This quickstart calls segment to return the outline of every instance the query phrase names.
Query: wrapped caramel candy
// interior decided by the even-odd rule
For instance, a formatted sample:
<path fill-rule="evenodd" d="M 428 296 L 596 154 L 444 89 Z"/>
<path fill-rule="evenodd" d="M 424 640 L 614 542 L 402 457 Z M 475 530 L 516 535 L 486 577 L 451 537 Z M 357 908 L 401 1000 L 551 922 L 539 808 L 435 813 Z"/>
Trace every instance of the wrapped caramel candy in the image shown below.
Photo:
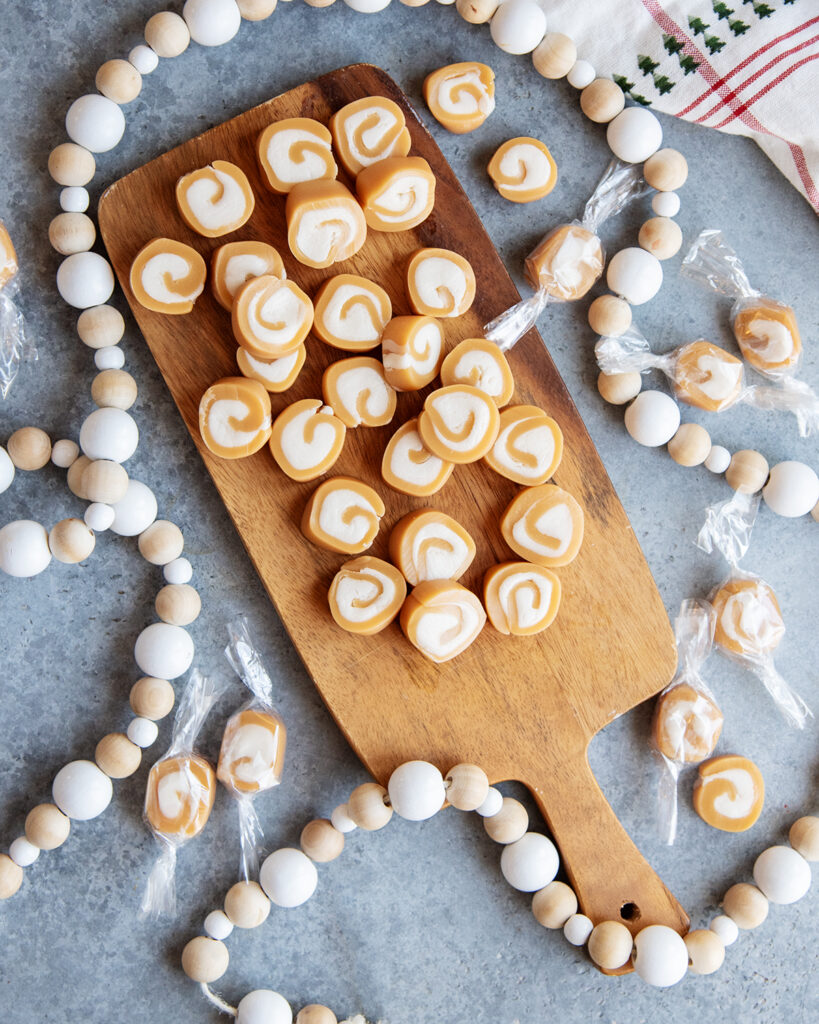
<path fill-rule="evenodd" d="M 18 262 L 15 250 L 10 237 L 2 221 L 0 221 L 0 395 L 5 398 L 17 374 L 21 358 L 36 359 L 37 353 L 32 340 L 27 335 L 25 322 L 22 312 L 16 302 Z"/>

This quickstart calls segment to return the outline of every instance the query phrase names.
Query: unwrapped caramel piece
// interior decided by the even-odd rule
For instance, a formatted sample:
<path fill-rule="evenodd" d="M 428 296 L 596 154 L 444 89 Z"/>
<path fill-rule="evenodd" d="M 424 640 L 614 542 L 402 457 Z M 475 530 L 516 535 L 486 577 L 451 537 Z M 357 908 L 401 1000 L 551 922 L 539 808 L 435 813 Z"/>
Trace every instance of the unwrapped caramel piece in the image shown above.
<path fill-rule="evenodd" d="M 249 181 L 243 171 L 232 162 L 216 160 L 211 164 L 182 176 L 177 183 L 175 193 L 178 207 L 183 219 L 191 229 L 206 237 L 218 237 L 236 230 L 249 220 L 254 208 L 255 201 Z"/>
<path fill-rule="evenodd" d="M 309 481 L 326 473 L 339 457 L 345 440 L 346 426 L 334 413 L 333 409 L 316 399 L 304 399 L 287 406 L 274 421 L 270 438 L 270 450 L 276 462 L 286 475 L 297 481 Z"/>
<path fill-rule="evenodd" d="M 506 562 L 490 567 L 485 574 L 483 585 L 484 602 L 490 622 L 500 632 L 506 635 L 529 636 L 545 630 L 554 620 L 559 609 L 562 589 L 558 576 L 545 567 L 527 562 Z"/>
<path fill-rule="evenodd" d="M 742 361 L 709 341 L 698 340 L 681 347 L 676 356 L 673 375 L 674 392 L 679 400 L 708 411 L 720 411 L 731 406 L 737 401 L 744 382 Z"/>
<path fill-rule="evenodd" d="M 416 226 L 426 220 L 434 206 L 436 179 L 427 161 L 420 157 L 389 157 L 367 167 L 359 173 L 356 179 L 356 191 L 363 210 L 367 225 L 372 229 L 387 232 L 404 231 Z"/>
<path fill-rule="evenodd" d="M 364 213 L 352 193 L 338 181 L 319 180 L 306 182 L 294 186 L 287 196 L 286 209 L 289 248 L 298 261 L 313 268 L 323 268 L 350 258 L 361 249 L 366 239 L 367 225 Z"/>
<path fill-rule="evenodd" d="M 215 298 L 226 310 L 231 311 L 236 293 L 249 280 L 264 276 L 271 276 L 285 279 L 286 273 L 280 255 L 274 247 L 266 243 L 257 241 L 239 241 L 227 243 L 217 248 L 211 256 L 211 287 Z"/>
<path fill-rule="evenodd" d="M 402 493 L 420 497 L 429 496 L 440 490 L 452 474 L 454 464 L 441 459 L 426 448 L 417 429 L 417 419 L 411 419 L 401 426 L 387 443 L 382 462 L 382 477 L 391 488 Z"/>
<path fill-rule="evenodd" d="M 165 757 L 152 766 L 148 777 L 145 804 L 145 814 L 152 829 L 159 835 L 172 840 L 190 839 L 198 835 L 205 827 L 214 803 L 216 790 L 216 778 L 212 767 L 204 758 L 194 754 Z"/>
<path fill-rule="evenodd" d="M 686 683 L 681 682 L 670 687 L 659 696 L 655 709 L 652 734 L 653 742 L 658 751 L 671 760 L 683 763 L 697 763 L 710 756 L 715 748 L 722 730 L 723 716 L 718 706 L 708 695 Z"/>
<path fill-rule="evenodd" d="M 443 354 L 443 332 L 440 324 L 435 318 L 427 316 L 402 316 L 391 319 L 384 329 L 381 338 L 383 364 L 387 381 L 396 391 L 410 391 L 422 389 L 437 376 Z"/>
<path fill-rule="evenodd" d="M 759 819 L 764 803 L 765 789 L 762 775 L 755 763 L 744 757 L 736 755 L 723 755 L 708 760 L 699 766 L 697 779 L 694 786 L 693 801 L 695 811 L 706 823 L 719 830 L 734 833 L 746 831 Z"/>
<path fill-rule="evenodd" d="M 249 280 L 236 294 L 232 309 L 232 328 L 237 343 L 259 359 L 272 360 L 288 354 L 302 346 L 313 323 L 313 306 L 309 298 L 294 282 L 268 275 Z"/>
<path fill-rule="evenodd" d="M 578 224 L 567 224 L 556 228 L 547 234 L 525 260 L 525 277 L 534 288 L 544 290 L 551 298 L 563 301 L 573 301 L 584 296 L 601 276 L 604 265 L 604 253 L 601 241 L 594 233 Z"/>
<path fill-rule="evenodd" d="M 328 128 L 314 119 L 297 117 L 274 122 L 261 132 L 257 141 L 257 155 L 266 183 L 271 190 L 282 194 L 287 193 L 297 184 L 310 181 L 335 179 L 338 170 L 332 152 L 332 139 Z"/>
<path fill-rule="evenodd" d="M 462 341 L 447 355 L 442 364 L 440 373 L 443 386 L 466 384 L 481 390 L 494 400 L 499 409 L 510 401 L 514 391 L 514 379 L 506 357 L 500 348 L 494 343 L 485 339 L 475 339 L 470 338 Z"/>
<path fill-rule="evenodd" d="M 238 711 L 228 719 L 223 735 L 217 767 L 217 778 L 230 790 L 237 794 L 250 794 L 270 789 L 280 783 L 286 746 L 286 728 L 281 718 L 273 712 L 255 707 L 249 707 Z"/>
<path fill-rule="evenodd" d="M 563 449 L 563 435 L 557 423 L 538 407 L 525 405 L 509 407 L 501 411 L 499 432 L 496 441 L 485 457 L 485 462 L 498 473 L 517 483 L 529 486 L 535 486 L 546 483 L 556 471 L 561 461 Z"/>
<path fill-rule="evenodd" d="M 201 436 L 207 448 L 214 454 L 227 459 L 237 459 L 252 455 L 264 446 L 271 434 L 271 406 L 268 392 L 259 381 L 240 377 L 230 377 L 218 381 L 209 387 L 202 397 L 199 407 L 199 427 Z"/>
<path fill-rule="evenodd" d="M 146 244 L 135 257 L 130 270 L 130 287 L 138 303 L 151 310 L 171 315 L 188 314 L 193 308 L 195 301 L 204 289 L 207 271 L 204 259 L 196 250 L 180 242 L 166 238 L 155 238 Z"/>
<path fill-rule="evenodd" d="M 390 422 L 395 412 L 397 398 L 395 390 L 386 382 L 383 365 L 376 359 L 361 356 L 340 360 L 327 367 L 322 378 L 322 393 L 326 402 L 347 427 L 354 428 L 362 425 L 371 427 L 382 426 Z"/>
<path fill-rule="evenodd" d="M 467 385 L 451 385 L 432 392 L 425 401 L 423 409 L 418 418 L 418 430 L 423 442 L 429 450 L 443 459 L 458 464 L 474 462 L 486 455 L 497 438 L 500 420 L 497 406 L 493 400 L 482 391 Z"/>
<path fill-rule="evenodd" d="M 751 365 L 762 373 L 775 375 L 792 371 L 798 363 L 802 349 L 801 339 L 795 314 L 792 308 L 769 298 L 745 299 L 732 321 L 733 332 L 743 356 Z"/>
<path fill-rule="evenodd" d="M 747 658 L 756 659 L 772 653 L 778 646 L 784 636 L 785 625 L 775 593 L 771 587 L 760 578 L 734 578 L 721 586 L 711 601 L 716 617 L 714 635 L 714 642 L 726 652 Z"/>
<path fill-rule="evenodd" d="M 332 551 L 350 554 L 358 554 L 371 546 L 378 532 L 385 507 L 379 495 L 369 486 L 354 478 L 340 476 L 331 478 L 319 485 L 310 497 L 302 516 L 301 527 L 304 536 L 314 544 Z"/>
<path fill-rule="evenodd" d="M 426 580 L 459 579 L 473 561 L 476 551 L 475 542 L 466 529 L 450 516 L 434 509 L 418 509 L 406 515 L 395 524 L 389 537 L 389 554 L 394 564 L 400 569 L 407 581 L 414 586 Z"/>
<path fill-rule="evenodd" d="M 430 580 L 418 584 L 407 597 L 400 614 L 400 626 L 410 642 L 426 657 L 436 663 L 443 663 L 450 660 L 468 648 L 478 636 L 486 621 L 486 614 L 478 597 L 459 583 L 449 580 Z"/>
<path fill-rule="evenodd" d="M 382 333 L 392 314 L 391 300 L 382 287 L 366 278 L 349 274 L 338 274 L 324 281 L 315 296 L 315 314 L 313 328 L 316 335 L 327 344 L 347 351 L 367 351 L 377 346 L 381 340 Z"/>
<path fill-rule="evenodd" d="M 473 131 L 482 125 L 495 108 L 494 89 L 494 73 L 488 65 L 477 62 L 460 62 L 440 68 L 428 75 L 424 81 L 423 88 L 424 98 L 431 113 L 442 126 L 452 133 L 461 134 Z"/>
<path fill-rule="evenodd" d="M 557 167 L 547 147 L 540 140 L 529 137 L 517 137 L 504 142 L 495 152 L 488 166 L 488 173 L 497 191 L 506 199 L 518 203 L 527 203 L 543 198 L 551 192 L 557 181 Z"/>
<path fill-rule="evenodd" d="M 406 292 L 411 307 L 417 314 L 441 317 L 457 317 L 463 315 L 471 306 L 475 296 L 476 286 L 474 271 L 468 261 L 458 253 L 443 248 L 424 248 L 416 250 L 411 256 L 406 270 Z"/>
<path fill-rule="evenodd" d="M 333 579 L 328 596 L 329 607 L 334 620 L 343 629 L 349 632 L 364 635 L 372 635 L 385 629 L 396 617 L 400 611 L 406 596 L 406 583 L 399 570 L 384 560 L 368 556 L 361 556 L 345 563 Z"/>
<path fill-rule="evenodd" d="M 15 250 L 9 234 L 4 224 L 0 220 L 0 290 L 15 276 L 18 270 L 18 263 Z"/>
<path fill-rule="evenodd" d="M 353 178 L 365 167 L 391 156 L 405 156 L 409 151 L 411 142 L 404 115 L 399 106 L 391 100 L 382 96 L 368 96 L 347 104 L 331 117 L 329 125 L 337 155 L 346 172 Z"/>
<path fill-rule="evenodd" d="M 568 565 L 577 556 L 583 539 L 584 527 L 583 509 L 572 495 L 552 483 L 525 489 L 512 500 L 501 518 L 501 530 L 506 543 L 519 555 L 528 561 L 550 568 Z"/>
<path fill-rule="evenodd" d="M 288 390 L 296 379 L 304 364 L 306 356 L 306 346 L 302 346 L 284 356 L 269 360 L 259 359 L 248 350 L 242 347 L 237 348 L 236 358 L 238 367 L 243 376 L 257 380 L 270 392 L 279 393 Z"/>

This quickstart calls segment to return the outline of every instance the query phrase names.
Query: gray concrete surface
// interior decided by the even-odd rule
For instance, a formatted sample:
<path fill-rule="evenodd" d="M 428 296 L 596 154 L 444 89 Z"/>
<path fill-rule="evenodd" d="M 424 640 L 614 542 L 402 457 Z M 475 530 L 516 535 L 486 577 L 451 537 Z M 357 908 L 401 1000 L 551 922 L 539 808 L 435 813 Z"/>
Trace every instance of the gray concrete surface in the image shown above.
<path fill-rule="evenodd" d="M 475 819 L 448 812 L 421 826 L 397 821 L 377 836 L 353 835 L 341 860 L 321 869 L 318 895 L 300 910 L 274 912 L 263 928 L 230 939 L 233 962 L 221 989 L 232 1000 L 255 986 L 278 988 L 297 1007 L 313 1000 L 395 1024 L 538 1024 L 542 1022 L 815 1021 L 819 1016 L 815 890 L 797 906 L 775 908 L 760 931 L 740 936 L 718 977 L 689 979 L 671 992 L 650 991 L 634 977 L 606 980 L 575 950 L 534 923 L 525 898 L 502 883 L 496 848 Z M 542 82 L 529 63 L 494 50 L 486 31 L 463 24 L 452 9 L 393 7 L 370 20 L 338 3 L 324 11 L 284 2 L 269 22 L 244 26 L 231 46 L 210 52 L 195 46 L 177 61 L 164 61 L 127 112 L 128 131 L 120 148 L 100 159 L 93 197 L 121 174 L 208 127 L 321 72 L 363 59 L 379 63 L 402 84 L 426 120 L 419 89 L 427 71 L 456 59 L 490 61 L 498 77 L 498 109 L 480 133 L 462 138 L 432 128 L 514 274 L 538 229 L 577 215 L 608 158 L 603 133 L 586 123 L 568 84 Z M 180 950 L 236 877 L 236 810 L 222 792 L 206 832 L 179 855 L 179 918 L 163 925 L 136 921 L 138 899 L 156 850 L 140 815 L 145 767 L 117 786 L 113 806 L 29 871 L 23 891 L 0 908 L 0 1020 L 5 1024 L 199 1024 L 216 1019 L 177 967 Z M 98 736 L 126 725 L 134 636 L 149 620 L 158 574 L 134 555 L 133 544 L 105 535 L 87 566 L 54 568 L 28 583 L 0 579 L 0 833 L 4 845 L 20 832 L 27 808 L 47 797 L 52 775 L 64 761 L 92 754 Z M 100 62 L 129 52 L 154 7 L 140 0 L 101 4 L 82 0 L 12 0 L 4 5 L 0 43 L 0 212 L 20 248 L 27 315 L 40 344 L 40 362 L 23 370 L 0 415 L 2 441 L 15 427 L 35 421 L 55 436 L 73 436 L 90 407 L 91 356 L 74 335 L 74 314 L 58 300 L 53 283 L 58 260 L 47 244 L 46 228 L 57 207 L 57 190 L 45 173 L 46 154 L 63 136 L 62 118 L 70 101 L 90 88 Z M 294 843 L 305 820 L 328 811 L 365 777 L 289 644 L 130 317 L 126 361 L 142 389 L 135 410 L 143 440 L 128 470 L 155 488 L 163 511 L 183 527 L 205 610 L 193 629 L 201 668 L 223 674 L 224 622 L 245 610 L 275 675 L 277 701 L 291 732 L 282 788 L 257 803 L 270 844 Z M 750 833 L 733 837 L 710 830 L 690 811 L 690 776 L 683 782 L 680 839 L 672 850 L 658 843 L 653 816 L 655 766 L 646 744 L 650 709 L 643 707 L 607 727 L 591 747 L 596 775 L 626 827 L 700 925 L 731 882 L 747 876 L 757 850 L 782 838 L 797 811 L 816 810 L 816 725 L 800 735 L 784 725 L 752 676 L 715 657 L 707 669 L 728 718 L 722 748 L 753 756 L 764 772 L 769 793 L 762 819 Z M 752 142 L 664 120 L 667 141 L 687 153 L 691 169 L 679 221 L 689 242 L 703 226 L 722 226 L 744 258 L 752 280 L 798 308 L 806 345 L 804 376 L 819 387 L 816 218 Z M 672 615 L 685 596 L 705 594 L 724 569 L 692 546 L 704 506 L 726 495 L 725 484 L 703 471 L 677 468 L 664 453 L 638 449 L 625 434 L 619 413 L 599 401 L 584 305 L 549 309 L 540 328 L 616 484 Z M 747 562 L 778 590 L 789 629 L 777 660 L 782 672 L 819 709 L 815 626 L 818 531 L 812 520 L 786 521 L 762 514 Z M 525 132 L 542 136 L 559 162 L 560 182 L 536 208 L 515 208 L 496 197 L 482 169 L 499 141 Z M 667 286 L 639 315 L 642 328 L 668 346 L 704 333 L 730 345 L 724 304 L 678 279 L 679 256 L 666 264 Z M 819 463 L 816 442 L 799 439 L 787 421 L 742 409 L 706 421 L 717 440 L 734 449 L 758 446 L 771 461 L 792 457 Z M 49 523 L 82 510 L 54 469 L 23 479 L 0 499 L 3 521 L 30 515 Z M 223 719 L 241 695 L 237 683 L 207 724 L 202 749 L 215 756 Z M 645 209 L 634 210 L 603 232 L 610 247 L 632 243 Z M 164 749 L 170 725 L 164 722 L 156 750 Z"/>

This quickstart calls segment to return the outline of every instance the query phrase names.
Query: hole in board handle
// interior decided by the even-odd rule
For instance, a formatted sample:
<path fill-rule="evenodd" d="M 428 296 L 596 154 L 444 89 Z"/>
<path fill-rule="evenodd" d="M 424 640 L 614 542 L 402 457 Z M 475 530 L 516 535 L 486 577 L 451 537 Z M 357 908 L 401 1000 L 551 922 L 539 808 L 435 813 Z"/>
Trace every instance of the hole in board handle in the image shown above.
<path fill-rule="evenodd" d="M 628 921 L 635 921 L 639 920 L 641 913 L 640 908 L 633 902 L 630 901 L 623 904 L 620 910 L 620 915 L 623 920 Z"/>

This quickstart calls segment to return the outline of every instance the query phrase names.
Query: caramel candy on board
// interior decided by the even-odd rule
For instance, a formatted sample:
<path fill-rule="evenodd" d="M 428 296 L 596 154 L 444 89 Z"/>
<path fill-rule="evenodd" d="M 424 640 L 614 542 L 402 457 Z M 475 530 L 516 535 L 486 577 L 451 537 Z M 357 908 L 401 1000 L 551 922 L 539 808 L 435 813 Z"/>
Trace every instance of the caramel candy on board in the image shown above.
<path fill-rule="evenodd" d="M 382 364 L 376 359 L 361 356 L 340 360 L 327 367 L 322 378 L 322 392 L 325 401 L 333 410 L 336 416 L 350 429 L 362 425 L 372 427 L 385 425 L 391 421 L 395 412 L 397 399 L 396 392 L 386 381 Z"/>
<path fill-rule="evenodd" d="M 562 590 L 559 578 L 550 569 L 527 562 L 505 562 L 491 567 L 486 571 L 483 584 L 484 602 L 490 622 L 500 632 L 507 635 L 530 636 L 545 630 L 554 620 L 559 609 Z"/>
<path fill-rule="evenodd" d="M 747 658 L 756 659 L 773 652 L 781 641 L 785 631 L 785 625 L 775 593 L 767 583 L 757 578 L 737 578 L 729 581 L 721 586 L 711 601 L 716 617 L 714 640 L 719 647 L 732 654 Z"/>
<path fill-rule="evenodd" d="M 425 401 L 423 410 L 418 418 L 418 432 L 427 448 L 442 459 L 459 464 L 473 462 L 485 456 L 497 439 L 500 420 L 497 406 L 492 399 L 483 392 L 468 385 L 453 385 L 433 391 Z"/>
<path fill-rule="evenodd" d="M 301 527 L 304 536 L 313 543 L 329 550 L 349 554 L 358 554 L 370 547 L 378 532 L 385 507 L 379 495 L 369 486 L 354 478 L 340 476 L 331 478 L 319 485 L 310 497 L 302 516 Z"/>
<path fill-rule="evenodd" d="M 745 832 L 759 819 L 764 803 L 765 789 L 762 775 L 755 763 L 744 757 L 736 755 L 723 755 L 708 760 L 699 766 L 697 779 L 694 786 L 693 801 L 695 812 L 708 824 L 722 831 L 731 832 Z"/>
<path fill-rule="evenodd" d="M 177 183 L 175 193 L 180 214 L 190 228 L 203 236 L 212 238 L 230 233 L 245 224 L 253 212 L 255 201 L 249 181 L 241 169 L 228 161 L 216 160 L 211 164 L 182 176 Z"/>
<path fill-rule="evenodd" d="M 202 397 L 199 407 L 199 430 L 206 447 L 214 454 L 227 459 L 237 459 L 252 455 L 264 446 L 271 434 L 271 407 L 269 395 L 262 384 L 257 381 L 241 377 L 230 377 L 218 381 L 209 387 Z"/>
<path fill-rule="evenodd" d="M 367 225 L 372 229 L 387 232 L 403 231 L 416 226 L 426 220 L 434 207 L 436 179 L 427 161 L 420 157 L 389 157 L 371 165 L 360 172 L 356 179 L 356 191 L 363 210 Z"/>
<path fill-rule="evenodd" d="M 450 580 L 431 580 L 420 583 L 408 596 L 400 613 L 400 626 L 410 642 L 426 657 L 436 663 L 443 663 L 450 660 L 468 648 L 478 636 L 486 621 L 486 614 L 478 597 L 458 583 Z"/>
<path fill-rule="evenodd" d="M 313 306 L 309 298 L 294 282 L 268 275 L 249 280 L 236 294 L 232 309 L 232 328 L 237 343 L 259 359 L 272 360 L 288 354 L 301 347 L 313 323 Z"/>
<path fill-rule="evenodd" d="M 0 290 L 16 275 L 18 268 L 18 263 L 16 253 L 12 242 L 8 232 L 1 220 L 0 223 Z"/>
<path fill-rule="evenodd" d="M 423 315 L 443 317 L 457 317 L 463 315 L 471 306 L 475 296 L 476 286 L 474 271 L 469 263 L 463 256 L 450 250 L 439 248 L 424 248 L 416 250 L 411 256 L 406 270 L 406 291 L 409 302 L 414 312 Z"/>
<path fill-rule="evenodd" d="M 563 449 L 563 435 L 557 423 L 538 407 L 525 405 L 509 407 L 501 411 L 499 432 L 496 441 L 484 459 L 489 466 L 501 475 L 519 484 L 534 486 L 546 483 L 556 471 L 561 461 Z"/>
<path fill-rule="evenodd" d="M 733 405 L 739 396 L 743 383 L 743 368 L 741 360 L 708 341 L 697 340 L 682 347 L 676 355 L 673 378 L 675 393 L 678 399 L 694 406 L 710 411 L 720 411 Z"/>
<path fill-rule="evenodd" d="M 347 104 L 331 117 L 329 125 L 337 155 L 346 172 L 353 178 L 365 167 L 388 157 L 406 155 L 409 151 L 411 142 L 404 115 L 399 106 L 390 99 L 380 96 L 368 96 Z"/>
<path fill-rule="evenodd" d="M 549 232 L 525 260 L 525 278 L 535 288 L 544 290 L 551 298 L 562 301 L 573 301 L 582 297 L 586 294 L 602 274 L 604 263 L 603 248 L 599 238 L 592 232 L 578 224 L 565 224 Z"/>
<path fill-rule="evenodd" d="M 685 763 L 697 763 L 710 756 L 717 744 L 723 725 L 723 714 L 715 702 L 704 693 L 685 683 L 678 683 L 662 693 L 656 703 L 652 735 L 655 747 L 670 760 Z"/>
<path fill-rule="evenodd" d="M 395 524 L 389 537 L 389 554 L 394 564 L 400 569 L 407 581 L 414 586 L 426 580 L 454 580 L 460 578 L 472 562 L 476 552 L 475 542 L 466 529 L 451 517 L 434 509 L 418 509 L 406 515 Z"/>
<path fill-rule="evenodd" d="M 305 182 L 294 186 L 287 196 L 286 209 L 289 248 L 297 260 L 307 266 L 320 269 L 350 258 L 361 249 L 366 239 L 367 225 L 364 213 L 352 193 L 338 181 L 319 180 Z"/>
<path fill-rule="evenodd" d="M 240 241 L 227 243 L 217 248 L 211 256 L 211 287 L 215 298 L 226 310 L 231 311 L 234 298 L 239 289 L 251 279 L 266 276 L 271 276 L 285 279 L 286 273 L 280 255 L 274 247 L 266 243 L 257 241 Z"/>
<path fill-rule="evenodd" d="M 387 443 L 382 462 L 382 477 L 391 488 L 402 493 L 420 497 L 430 496 L 440 490 L 452 474 L 454 464 L 441 459 L 426 448 L 417 429 L 417 419 L 411 419 L 401 426 Z"/>
<path fill-rule="evenodd" d="M 339 457 L 345 440 L 346 426 L 334 413 L 333 409 L 316 399 L 304 399 L 287 406 L 277 417 L 273 424 L 270 439 L 270 450 L 276 462 L 286 475 L 297 481 L 309 481 L 327 472 Z"/>
<path fill-rule="evenodd" d="M 517 137 L 504 142 L 496 151 L 491 159 L 487 169 L 497 191 L 506 199 L 518 203 L 527 203 L 543 198 L 551 192 L 557 181 L 557 166 L 547 147 L 539 140 L 529 137 Z"/>
<path fill-rule="evenodd" d="M 238 367 L 243 376 L 259 381 L 268 392 L 279 393 L 285 391 L 293 384 L 302 368 L 306 358 L 306 347 L 303 345 L 286 355 L 270 360 L 259 359 L 248 350 L 242 347 L 237 348 L 236 358 Z"/>
<path fill-rule="evenodd" d="M 777 374 L 790 372 L 798 363 L 802 348 L 801 339 L 795 314 L 792 308 L 761 296 L 759 299 L 745 300 L 733 319 L 732 328 L 739 347 L 745 359 L 755 368 L 764 374 Z"/>
<path fill-rule="evenodd" d="M 362 635 L 370 635 L 380 632 L 394 620 L 400 611 L 406 596 L 406 583 L 400 572 L 392 565 L 384 560 L 368 556 L 361 556 L 345 563 L 334 577 L 328 595 L 329 607 L 334 620 L 344 630 Z"/>
<path fill-rule="evenodd" d="M 169 238 L 155 238 L 146 244 L 135 257 L 130 270 L 130 287 L 136 299 L 145 307 L 156 312 L 174 315 L 189 313 L 204 287 L 207 273 L 205 262 L 199 253 L 189 246 Z"/>
<path fill-rule="evenodd" d="M 335 179 L 338 170 L 332 152 L 332 139 L 329 130 L 322 123 L 310 118 L 290 118 L 274 122 L 261 132 L 257 141 L 257 155 L 266 183 L 271 190 L 280 193 L 289 193 L 296 184 L 310 181 Z"/>
<path fill-rule="evenodd" d="M 481 390 L 494 400 L 499 409 L 510 401 L 514 391 L 514 381 L 512 373 L 503 351 L 494 343 L 485 339 L 464 339 L 444 359 L 440 373 L 443 386 L 466 384 Z"/>
<path fill-rule="evenodd" d="M 450 132 L 458 134 L 468 133 L 480 127 L 495 108 L 494 89 L 494 73 L 488 65 L 477 62 L 460 62 L 440 68 L 428 75 L 423 84 L 424 98 L 431 113 L 440 124 Z"/>
<path fill-rule="evenodd" d="M 584 527 L 583 509 L 573 496 L 552 483 L 522 490 L 512 501 L 501 517 L 501 530 L 506 543 L 519 555 L 528 561 L 550 568 L 568 565 L 577 556 L 583 539 Z"/>
<path fill-rule="evenodd" d="M 440 323 L 432 316 L 395 316 L 384 328 L 381 339 L 383 364 L 387 381 L 396 391 L 409 391 L 418 390 L 429 384 L 438 374 L 443 352 L 443 335 Z"/>
<path fill-rule="evenodd" d="M 280 783 L 286 746 L 286 729 L 282 720 L 273 712 L 249 706 L 237 712 L 228 719 L 223 736 L 217 766 L 217 778 L 230 790 L 238 794 L 255 793 L 272 788 Z"/>
<path fill-rule="evenodd" d="M 315 312 L 313 328 L 316 335 L 327 344 L 347 351 L 367 351 L 377 346 L 381 340 L 382 333 L 392 314 L 392 306 L 388 295 L 381 286 L 365 278 L 349 274 L 339 274 L 325 280 L 314 297 Z"/>
<path fill-rule="evenodd" d="M 194 754 L 166 757 L 152 766 L 148 777 L 145 804 L 145 814 L 152 828 L 158 835 L 171 839 L 189 839 L 198 835 L 205 827 L 215 800 L 216 778 L 212 766 L 203 758 Z"/>

